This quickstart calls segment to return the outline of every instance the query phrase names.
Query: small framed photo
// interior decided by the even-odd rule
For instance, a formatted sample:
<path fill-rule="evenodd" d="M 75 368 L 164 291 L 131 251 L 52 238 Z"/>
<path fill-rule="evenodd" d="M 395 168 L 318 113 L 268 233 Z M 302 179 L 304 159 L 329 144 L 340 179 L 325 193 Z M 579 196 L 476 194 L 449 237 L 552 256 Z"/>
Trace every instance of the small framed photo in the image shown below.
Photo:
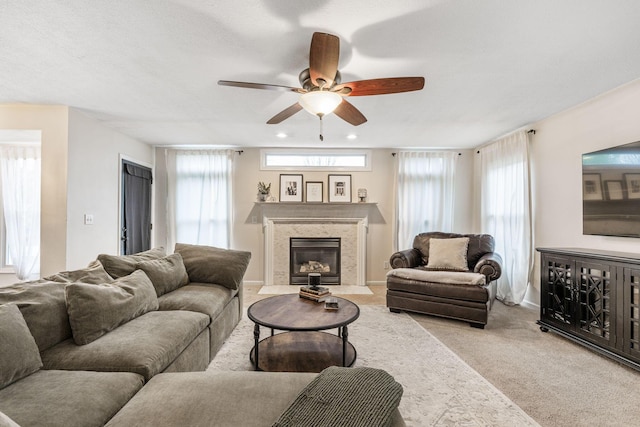
<path fill-rule="evenodd" d="M 280 174 L 280 190 L 279 194 L 280 198 L 280 202 L 303 202 L 303 174 Z"/>
<path fill-rule="evenodd" d="M 601 179 L 600 174 L 595 173 L 593 174 L 583 174 L 583 200 L 603 200 L 603 195 Z M 639 197 L 640 195 L 640 189 L 639 191 Z"/>
<path fill-rule="evenodd" d="M 627 193 L 627 199 L 640 199 L 640 174 L 626 173 L 624 176 L 624 181 L 626 185 Z"/>
<path fill-rule="evenodd" d="M 349 203 L 352 201 L 351 194 L 351 175 L 339 175 L 330 174 L 328 177 L 328 202 L 336 202 Z"/>
<path fill-rule="evenodd" d="M 323 202 L 323 181 L 308 181 L 305 183 L 306 189 L 305 187 L 306 202 Z"/>
<path fill-rule="evenodd" d="M 606 200 L 625 200 L 624 185 L 623 181 L 619 180 L 605 180 L 604 183 L 605 192 L 605 196 Z"/>

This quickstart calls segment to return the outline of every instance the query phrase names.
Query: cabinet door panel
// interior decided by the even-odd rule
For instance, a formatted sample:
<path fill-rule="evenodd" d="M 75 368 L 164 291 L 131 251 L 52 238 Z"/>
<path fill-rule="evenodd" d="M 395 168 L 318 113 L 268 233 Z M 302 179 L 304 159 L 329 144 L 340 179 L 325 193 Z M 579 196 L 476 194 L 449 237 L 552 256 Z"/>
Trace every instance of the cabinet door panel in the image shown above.
<path fill-rule="evenodd" d="M 623 302 L 624 342 L 624 352 L 629 354 L 629 356 L 640 363 L 640 269 L 624 268 Z"/>
<path fill-rule="evenodd" d="M 615 336 L 613 332 L 615 325 L 615 287 L 611 285 L 615 282 L 615 276 L 616 270 L 609 265 L 590 261 L 576 261 L 575 293 L 576 299 L 576 320 L 577 332 L 586 339 L 601 344 L 615 346 Z"/>
<path fill-rule="evenodd" d="M 572 273 L 573 265 L 571 260 L 563 257 L 547 256 L 543 256 L 541 273 L 542 287 L 541 309 L 543 319 L 553 324 L 556 324 L 564 328 L 571 327 L 574 323 L 574 318 L 572 282 Z"/>

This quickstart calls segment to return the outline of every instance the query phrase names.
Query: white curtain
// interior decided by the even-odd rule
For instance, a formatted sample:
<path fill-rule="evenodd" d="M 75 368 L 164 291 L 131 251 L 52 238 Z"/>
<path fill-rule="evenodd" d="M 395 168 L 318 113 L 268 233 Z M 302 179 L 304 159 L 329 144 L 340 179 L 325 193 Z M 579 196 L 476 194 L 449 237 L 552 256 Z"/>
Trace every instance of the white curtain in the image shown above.
<path fill-rule="evenodd" d="M 524 131 L 519 131 L 480 149 L 481 181 L 481 232 L 493 235 L 496 243 L 496 252 L 500 254 L 503 260 L 503 273 L 497 284 L 497 298 L 506 304 L 513 305 L 521 303 L 524 298 L 530 280 L 533 264 L 530 175 L 528 134 Z"/>
<path fill-rule="evenodd" d="M 404 250 L 412 247 L 414 237 L 421 232 L 434 231 L 451 232 L 453 223 L 453 208 L 454 200 L 455 168 L 458 153 L 446 151 L 438 152 L 414 151 L 402 151 L 397 154 L 396 186 L 397 190 L 395 246 L 394 250 Z"/>
<path fill-rule="evenodd" d="M 11 263 L 14 267 L 17 277 L 21 280 L 31 280 L 39 278 L 40 268 L 40 233 L 41 151 L 40 146 L 25 145 L 13 146 L 2 145 L 0 149 L 0 167 L 2 183 L 2 193 L 3 209 L 6 228 L 6 240 Z"/>
<path fill-rule="evenodd" d="M 168 224 L 167 248 L 173 248 L 176 242 L 229 248 L 231 240 L 232 204 L 232 172 L 233 150 L 167 150 L 168 199 L 167 212 Z"/>

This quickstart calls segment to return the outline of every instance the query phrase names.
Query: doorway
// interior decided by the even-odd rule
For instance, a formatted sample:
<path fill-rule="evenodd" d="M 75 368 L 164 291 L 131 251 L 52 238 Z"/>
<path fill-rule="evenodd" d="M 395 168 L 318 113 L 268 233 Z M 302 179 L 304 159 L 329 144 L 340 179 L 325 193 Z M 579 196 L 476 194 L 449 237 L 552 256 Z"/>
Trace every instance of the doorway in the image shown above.
<path fill-rule="evenodd" d="M 149 250 L 151 246 L 151 233 L 152 229 L 151 216 L 151 186 L 153 181 L 151 168 L 136 163 L 122 158 L 121 163 L 121 234 L 120 239 L 121 243 L 120 252 L 123 256 Z"/>

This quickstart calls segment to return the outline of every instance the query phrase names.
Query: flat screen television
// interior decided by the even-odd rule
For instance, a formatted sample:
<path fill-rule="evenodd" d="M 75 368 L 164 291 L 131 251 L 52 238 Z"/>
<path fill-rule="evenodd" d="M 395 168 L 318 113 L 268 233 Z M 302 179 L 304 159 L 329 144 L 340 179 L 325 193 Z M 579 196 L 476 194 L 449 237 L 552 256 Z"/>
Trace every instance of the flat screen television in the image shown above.
<path fill-rule="evenodd" d="M 587 235 L 596 235 L 634 237 L 640 237 L 640 141 L 588 153 L 582 154 L 583 233 Z"/>

